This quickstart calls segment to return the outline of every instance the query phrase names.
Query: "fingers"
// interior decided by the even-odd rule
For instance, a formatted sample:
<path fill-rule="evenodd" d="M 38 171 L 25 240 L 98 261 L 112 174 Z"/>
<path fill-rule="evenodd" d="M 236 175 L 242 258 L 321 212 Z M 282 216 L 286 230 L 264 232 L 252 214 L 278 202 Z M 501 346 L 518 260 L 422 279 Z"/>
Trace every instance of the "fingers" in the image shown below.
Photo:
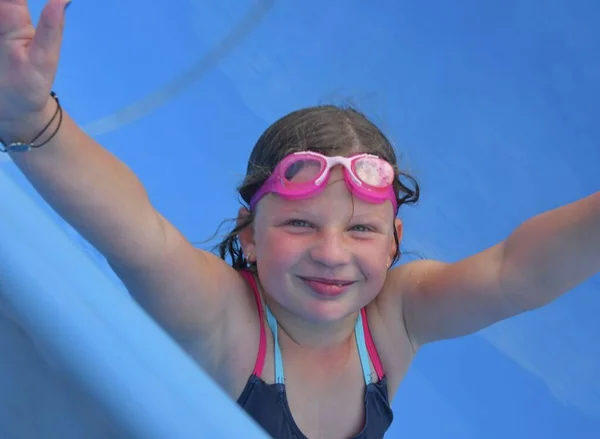
<path fill-rule="evenodd" d="M 20 5 L 26 6 L 27 4 L 27 0 L 0 0 L 0 3 L 8 3 Z"/>
<path fill-rule="evenodd" d="M 65 12 L 66 8 L 71 2 L 71 0 L 50 0 L 42 11 L 30 49 L 30 60 L 34 67 L 42 68 L 47 67 L 46 63 L 57 63 L 63 35 Z"/>
<path fill-rule="evenodd" d="M 31 36 L 30 28 L 31 26 L 30 14 L 25 0 L 0 0 L 0 38 L 5 41 L 10 41 L 8 40 L 27 38 Z"/>

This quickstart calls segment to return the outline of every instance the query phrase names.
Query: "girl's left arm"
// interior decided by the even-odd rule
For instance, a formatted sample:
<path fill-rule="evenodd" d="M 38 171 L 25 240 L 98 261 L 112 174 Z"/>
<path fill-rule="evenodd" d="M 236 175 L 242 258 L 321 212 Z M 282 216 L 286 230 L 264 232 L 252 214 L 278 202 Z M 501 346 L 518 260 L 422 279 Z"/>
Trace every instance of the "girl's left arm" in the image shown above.
<path fill-rule="evenodd" d="M 541 214 L 523 223 L 504 241 L 478 254 L 458 262 L 449 264 L 433 261 L 420 261 L 398 267 L 390 273 L 392 290 L 401 303 L 406 329 L 415 347 L 432 341 L 469 334 L 508 317 L 546 305 L 584 281 L 600 272 L 600 191 L 578 201 Z"/>

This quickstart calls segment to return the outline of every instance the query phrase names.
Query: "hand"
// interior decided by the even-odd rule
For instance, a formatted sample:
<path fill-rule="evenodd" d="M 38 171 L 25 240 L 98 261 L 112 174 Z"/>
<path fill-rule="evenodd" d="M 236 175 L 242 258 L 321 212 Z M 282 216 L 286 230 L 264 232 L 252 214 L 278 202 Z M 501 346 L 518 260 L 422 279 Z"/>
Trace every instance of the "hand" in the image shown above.
<path fill-rule="evenodd" d="M 33 27 L 26 0 L 0 0 L 0 136 L 10 127 L 30 118 L 37 113 L 42 113 L 50 100 L 49 94 L 56 74 L 63 31 L 65 10 L 71 0 L 49 0 L 42 12 L 37 28 Z"/>

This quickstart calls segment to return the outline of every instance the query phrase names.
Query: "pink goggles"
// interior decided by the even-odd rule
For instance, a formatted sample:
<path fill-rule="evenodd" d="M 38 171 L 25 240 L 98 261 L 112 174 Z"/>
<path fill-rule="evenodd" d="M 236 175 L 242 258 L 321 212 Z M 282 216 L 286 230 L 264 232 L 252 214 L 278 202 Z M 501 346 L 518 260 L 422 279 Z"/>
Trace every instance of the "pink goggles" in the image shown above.
<path fill-rule="evenodd" d="M 272 174 L 252 198 L 249 206 L 253 210 L 260 199 L 269 193 L 273 193 L 290 200 L 297 200 L 313 197 L 322 191 L 326 186 L 331 169 L 337 165 L 342 165 L 345 171 L 344 176 L 347 187 L 356 196 L 368 202 L 375 203 L 382 203 L 388 200 L 393 204 L 395 214 L 398 207 L 393 185 L 395 174 L 394 170 L 390 163 L 376 156 L 367 154 L 361 154 L 350 157 L 330 157 L 310 151 L 305 151 L 288 155 L 278 164 Z"/>

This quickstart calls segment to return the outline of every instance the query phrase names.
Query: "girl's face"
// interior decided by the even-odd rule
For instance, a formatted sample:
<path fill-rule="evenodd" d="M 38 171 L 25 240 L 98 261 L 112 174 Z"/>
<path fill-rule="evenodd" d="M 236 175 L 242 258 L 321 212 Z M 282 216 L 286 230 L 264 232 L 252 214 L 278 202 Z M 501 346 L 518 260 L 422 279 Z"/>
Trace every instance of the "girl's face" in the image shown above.
<path fill-rule="evenodd" d="M 246 253 L 256 259 L 260 281 L 266 294 L 288 312 L 304 320 L 324 323 L 337 321 L 355 312 L 372 301 L 382 289 L 396 246 L 393 233 L 395 226 L 401 238 L 401 221 L 394 219 L 392 203 L 371 204 L 354 197 L 346 186 L 341 169 L 337 166 L 331 173 L 327 186 L 323 192 L 312 198 L 296 201 L 286 200 L 270 193 L 260 201 L 252 229 L 241 235 L 242 244 Z"/>

